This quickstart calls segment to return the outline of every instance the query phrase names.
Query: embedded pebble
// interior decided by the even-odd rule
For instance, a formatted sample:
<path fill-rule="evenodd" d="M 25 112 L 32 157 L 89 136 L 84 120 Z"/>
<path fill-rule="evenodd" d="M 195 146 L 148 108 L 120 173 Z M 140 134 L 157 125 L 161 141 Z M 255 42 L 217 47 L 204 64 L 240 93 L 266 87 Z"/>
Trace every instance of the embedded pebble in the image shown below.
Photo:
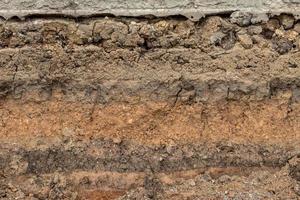
<path fill-rule="evenodd" d="M 291 29 L 294 25 L 295 20 L 293 16 L 287 15 L 281 15 L 279 18 L 282 25 L 284 29 Z"/>
<path fill-rule="evenodd" d="M 250 36 L 245 34 L 246 35 L 238 35 L 238 39 L 241 44 L 245 49 L 249 49 L 253 47 L 253 42 Z"/>
<path fill-rule="evenodd" d="M 261 26 L 250 26 L 248 29 L 248 33 L 251 35 L 257 35 L 262 33 L 262 31 L 263 31 Z"/>
<path fill-rule="evenodd" d="M 295 31 L 299 33 L 300 33 L 300 23 L 297 23 L 296 25 L 295 23 L 294 30 Z"/>
<path fill-rule="evenodd" d="M 272 31 L 276 31 L 275 30 L 280 28 L 280 22 L 276 19 L 270 19 L 265 25 L 265 29 Z"/>
<path fill-rule="evenodd" d="M 288 40 L 293 41 L 295 41 L 297 38 L 299 34 L 299 33 L 293 30 L 290 30 L 286 32 L 286 36 L 285 36 Z"/>

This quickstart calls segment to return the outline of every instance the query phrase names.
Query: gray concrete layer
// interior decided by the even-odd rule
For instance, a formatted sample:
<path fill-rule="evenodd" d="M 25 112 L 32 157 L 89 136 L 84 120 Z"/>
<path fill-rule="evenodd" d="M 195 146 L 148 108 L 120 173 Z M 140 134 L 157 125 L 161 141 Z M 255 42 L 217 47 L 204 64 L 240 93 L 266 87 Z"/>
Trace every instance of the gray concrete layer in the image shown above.
<path fill-rule="evenodd" d="M 298 19 L 300 15 L 300 0 L 219 0 L 149 0 L 145 1 L 141 0 L 37 0 L 0 0 L 0 15 L 6 19 L 16 16 L 21 18 L 32 15 L 67 15 L 75 17 L 84 16 L 88 16 L 100 14 L 112 14 L 116 16 L 137 16 L 152 15 L 160 17 L 174 15 L 182 15 L 194 20 L 198 20 L 203 16 L 224 13 L 231 13 L 236 11 L 249 12 L 255 14 L 270 14 L 289 13 L 294 15 Z"/>

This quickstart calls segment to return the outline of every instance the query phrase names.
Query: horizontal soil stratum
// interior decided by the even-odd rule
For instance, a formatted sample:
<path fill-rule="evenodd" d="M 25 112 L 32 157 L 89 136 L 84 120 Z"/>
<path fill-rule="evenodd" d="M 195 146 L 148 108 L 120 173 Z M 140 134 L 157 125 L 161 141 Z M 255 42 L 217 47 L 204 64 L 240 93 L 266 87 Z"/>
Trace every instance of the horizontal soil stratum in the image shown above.
<path fill-rule="evenodd" d="M 300 200 L 300 24 L 295 16 L 285 14 L 259 19 L 250 14 L 234 13 L 230 16 L 211 16 L 195 21 L 180 17 L 114 17 L 64 18 L 56 16 L 30 17 L 23 20 L 13 19 L 0 21 L 0 199 L 6 200 L 15 199 L 33 200 L 54 199 L 76 200 L 143 199 L 201 199 L 205 200 L 234 199 L 242 200 L 273 199 Z"/>

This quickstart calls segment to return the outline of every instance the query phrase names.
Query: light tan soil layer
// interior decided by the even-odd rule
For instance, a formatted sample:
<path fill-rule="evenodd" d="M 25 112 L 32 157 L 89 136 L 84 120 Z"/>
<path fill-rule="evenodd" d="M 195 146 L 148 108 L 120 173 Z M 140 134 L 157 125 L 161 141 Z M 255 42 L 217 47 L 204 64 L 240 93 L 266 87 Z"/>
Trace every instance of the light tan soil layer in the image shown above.
<path fill-rule="evenodd" d="M 0 108 L 1 123 L 0 124 L 0 139 L 4 140 L 16 138 L 18 140 L 22 138 L 19 142 L 29 145 L 31 139 L 36 137 L 43 138 L 53 138 L 66 136 L 70 137 L 95 138 L 113 138 L 117 140 L 131 140 L 134 142 L 144 144 L 184 144 L 198 142 L 210 142 L 229 141 L 241 143 L 271 143 L 286 144 L 300 141 L 300 103 L 294 103 L 290 104 L 288 100 L 269 100 L 257 102 L 221 102 L 214 104 L 202 104 L 182 105 L 178 104 L 171 106 L 165 103 L 149 103 L 129 105 L 124 103 L 115 104 L 99 105 L 76 102 L 67 102 L 55 100 L 37 103 L 36 102 L 26 103 L 18 101 L 9 100 L 1 103 Z"/>

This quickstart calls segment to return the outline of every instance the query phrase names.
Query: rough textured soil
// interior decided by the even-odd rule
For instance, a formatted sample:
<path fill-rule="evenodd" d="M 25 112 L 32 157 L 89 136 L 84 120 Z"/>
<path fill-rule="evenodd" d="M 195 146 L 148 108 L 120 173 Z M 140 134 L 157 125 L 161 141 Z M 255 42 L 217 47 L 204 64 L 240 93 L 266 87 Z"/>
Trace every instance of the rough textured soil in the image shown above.
<path fill-rule="evenodd" d="M 0 199 L 92 199 L 276 199 L 300 199 L 300 24 L 291 15 L 282 15 L 257 24 L 247 18 L 231 18 L 214 16 L 195 22 L 182 18 L 101 18 L 79 19 L 33 18 L 22 21 L 2 21 L 0 28 Z"/>

